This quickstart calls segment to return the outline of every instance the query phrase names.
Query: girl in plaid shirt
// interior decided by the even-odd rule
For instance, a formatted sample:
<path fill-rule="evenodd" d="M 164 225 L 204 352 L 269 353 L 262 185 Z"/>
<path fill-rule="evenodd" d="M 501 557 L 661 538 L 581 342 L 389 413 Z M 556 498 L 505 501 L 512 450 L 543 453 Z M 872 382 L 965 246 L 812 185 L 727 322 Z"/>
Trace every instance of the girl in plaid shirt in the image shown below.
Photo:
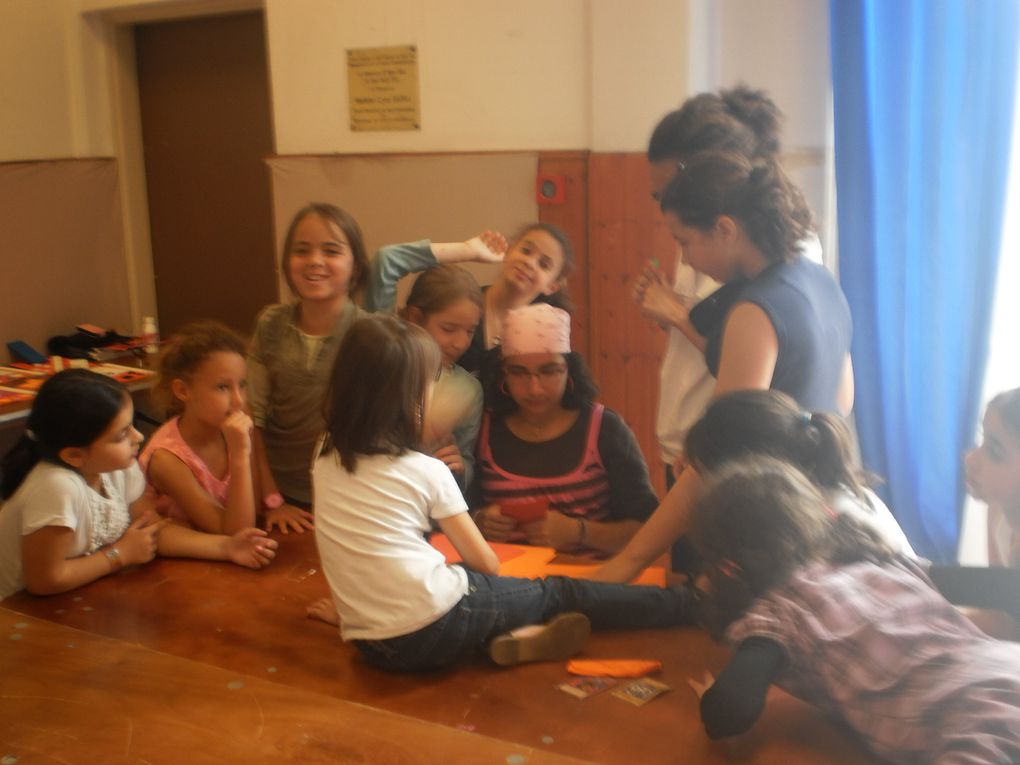
<path fill-rule="evenodd" d="M 893 551 L 874 530 L 847 513 L 836 514 L 808 478 L 789 465 L 763 456 L 734 461 L 714 475 L 694 512 L 690 537 L 705 563 L 709 591 L 703 617 L 712 630 L 736 648 L 735 656 L 701 698 L 702 718 L 710 738 L 733 736 L 750 728 L 762 712 L 768 687 L 774 682 L 792 694 L 820 707 L 854 729 L 875 754 L 893 763 L 1020 763 L 1020 645 L 990 639 L 942 597 L 919 564 Z"/>

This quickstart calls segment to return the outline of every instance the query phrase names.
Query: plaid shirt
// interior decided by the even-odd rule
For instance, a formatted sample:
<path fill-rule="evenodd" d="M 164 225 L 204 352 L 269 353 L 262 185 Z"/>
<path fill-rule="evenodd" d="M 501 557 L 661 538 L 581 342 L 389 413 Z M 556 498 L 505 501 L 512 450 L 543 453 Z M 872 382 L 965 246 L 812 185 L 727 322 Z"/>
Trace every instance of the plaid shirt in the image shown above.
<path fill-rule="evenodd" d="M 952 751 L 958 763 L 1020 763 L 1020 645 L 993 640 L 982 633 L 939 594 L 916 563 L 902 559 L 892 564 L 857 563 L 837 568 L 819 564 L 808 566 L 755 602 L 746 614 L 727 629 L 727 640 L 736 646 L 749 637 L 760 636 L 775 640 L 784 650 L 785 662 L 775 681 L 784 689 L 844 720 L 882 757 L 898 763 L 933 762 Z"/>

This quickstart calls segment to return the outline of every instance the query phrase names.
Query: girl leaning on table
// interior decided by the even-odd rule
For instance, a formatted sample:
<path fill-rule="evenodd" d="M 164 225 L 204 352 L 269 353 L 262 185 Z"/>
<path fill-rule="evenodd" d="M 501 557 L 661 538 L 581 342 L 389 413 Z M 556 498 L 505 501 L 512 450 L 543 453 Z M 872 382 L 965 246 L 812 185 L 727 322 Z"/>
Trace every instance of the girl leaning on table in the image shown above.
<path fill-rule="evenodd" d="M 168 410 L 173 416 L 154 433 L 138 459 L 149 485 L 147 491 L 161 514 L 208 533 L 232 533 L 256 525 L 256 483 L 253 467 L 253 423 L 247 412 L 247 373 L 244 341 L 226 326 L 214 321 L 200 321 L 185 326 L 173 336 L 160 357 L 158 390 L 168 402 Z"/>
<path fill-rule="evenodd" d="M 583 358 L 570 349 L 570 317 L 565 310 L 537 303 L 507 312 L 498 368 L 486 371 L 486 409 L 478 444 L 478 471 L 472 498 L 480 508 L 474 517 L 485 538 L 499 542 L 513 541 L 596 554 L 613 553 L 623 547 L 659 504 L 635 437 L 621 417 L 596 401 L 598 390 Z M 527 509 L 538 506 L 539 512 L 532 517 Z"/>
<path fill-rule="evenodd" d="M 690 536 L 703 561 L 708 582 L 702 613 L 709 628 L 735 648 L 735 656 L 701 696 L 701 715 L 710 738 L 733 736 L 751 728 L 764 709 L 768 687 L 774 683 L 832 715 L 856 732 L 881 760 L 896 763 L 1020 763 L 1020 645 L 989 638 L 945 599 L 916 560 L 898 554 L 857 515 L 835 512 L 810 480 L 786 462 L 760 456 L 734 461 L 713 475 L 693 514 Z"/>
<path fill-rule="evenodd" d="M 143 437 L 133 426 L 133 405 L 126 389 L 114 380 L 87 370 L 68 370 L 56 374 L 41 386 L 29 415 L 26 433 L 4 458 L 0 493 L 6 501 L 0 512 L 0 600 L 23 588 L 40 595 L 65 592 L 117 571 L 125 565 L 148 563 L 156 554 L 229 561 L 256 569 L 271 561 L 277 544 L 256 528 L 244 528 L 231 536 L 204 533 L 161 519 L 154 511 L 152 502 L 143 498 L 145 480 L 135 458 Z"/>
<path fill-rule="evenodd" d="M 332 375 L 326 402 L 327 429 L 312 470 L 316 504 L 316 542 L 332 597 L 311 604 L 309 615 L 340 626 L 344 641 L 352 641 L 368 663 L 392 671 L 421 671 L 450 665 L 486 646 L 491 658 L 500 665 L 568 657 L 579 650 L 590 628 L 643 628 L 690 623 L 687 592 L 657 588 L 599 584 L 560 577 L 532 580 L 498 577 L 498 559 L 473 523 L 451 472 L 443 462 L 418 451 L 433 387 L 441 368 L 441 353 L 425 330 L 390 316 L 374 315 L 357 321 L 344 338 Z M 443 555 L 425 540 L 434 520 L 463 559 L 463 565 L 447 565 Z"/>

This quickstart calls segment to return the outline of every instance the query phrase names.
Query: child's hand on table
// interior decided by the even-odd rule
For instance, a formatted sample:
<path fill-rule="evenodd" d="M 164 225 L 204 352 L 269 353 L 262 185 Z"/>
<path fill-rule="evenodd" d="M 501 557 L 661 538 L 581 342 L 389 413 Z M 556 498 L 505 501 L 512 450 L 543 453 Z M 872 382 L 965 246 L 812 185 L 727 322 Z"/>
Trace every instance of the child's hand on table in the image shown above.
<path fill-rule="evenodd" d="M 265 510 L 265 531 L 271 531 L 276 527 L 284 534 L 288 534 L 291 529 L 298 533 L 302 533 L 306 530 L 314 530 L 314 514 L 289 504 L 284 504 L 277 508 Z"/>

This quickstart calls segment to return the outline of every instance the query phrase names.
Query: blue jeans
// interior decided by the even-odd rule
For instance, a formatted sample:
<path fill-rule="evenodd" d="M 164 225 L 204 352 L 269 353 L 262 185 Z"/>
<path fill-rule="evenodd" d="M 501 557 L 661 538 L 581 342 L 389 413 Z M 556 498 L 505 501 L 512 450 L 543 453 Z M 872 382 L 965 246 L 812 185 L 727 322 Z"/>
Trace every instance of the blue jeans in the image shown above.
<path fill-rule="evenodd" d="M 419 671 L 442 668 L 461 660 L 499 635 L 520 626 L 543 623 L 561 612 L 576 611 L 588 615 L 594 629 L 639 629 L 693 624 L 694 605 L 688 591 L 648 586 L 602 583 L 563 577 L 549 577 L 543 580 L 492 576 L 467 570 L 469 591 L 451 610 L 428 626 L 409 634 L 382 640 L 355 640 L 355 645 L 370 664 L 391 671 Z"/>

